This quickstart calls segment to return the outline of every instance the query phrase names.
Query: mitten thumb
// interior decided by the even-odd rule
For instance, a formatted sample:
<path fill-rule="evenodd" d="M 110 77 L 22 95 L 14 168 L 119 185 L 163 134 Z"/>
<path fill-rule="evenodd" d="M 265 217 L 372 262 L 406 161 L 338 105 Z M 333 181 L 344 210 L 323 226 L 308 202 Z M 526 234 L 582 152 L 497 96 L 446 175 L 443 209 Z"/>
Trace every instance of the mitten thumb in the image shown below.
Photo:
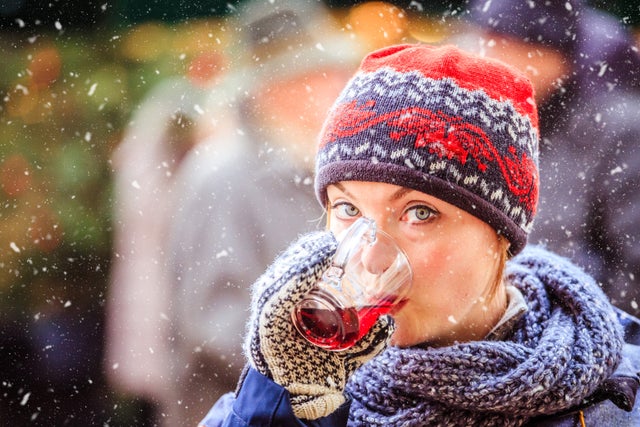
<path fill-rule="evenodd" d="M 336 246 L 336 241 L 332 234 L 327 232 L 316 232 L 302 236 L 280 255 L 260 278 L 253 285 L 251 311 L 244 348 L 251 365 L 262 374 L 277 381 L 290 369 L 288 362 L 299 356 L 300 351 L 297 334 L 291 321 L 290 314 L 295 304 L 299 301 L 310 291 L 329 265 Z"/>

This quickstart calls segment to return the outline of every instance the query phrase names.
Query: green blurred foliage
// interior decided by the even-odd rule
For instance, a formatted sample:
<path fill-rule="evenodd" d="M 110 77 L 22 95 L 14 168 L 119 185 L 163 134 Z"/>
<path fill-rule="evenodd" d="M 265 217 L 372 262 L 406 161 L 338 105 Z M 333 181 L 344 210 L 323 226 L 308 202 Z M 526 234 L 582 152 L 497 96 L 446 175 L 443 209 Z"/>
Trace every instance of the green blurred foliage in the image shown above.
<path fill-rule="evenodd" d="M 162 80 L 187 74 L 192 60 L 205 53 L 222 50 L 220 38 L 211 36 L 224 27 L 221 21 L 210 19 L 171 25 L 158 22 L 143 23 L 129 28 L 104 27 L 102 31 L 90 32 L 61 28 L 57 31 L 42 31 L 36 36 L 18 33 L 0 33 L 0 54 L 5 65 L 0 68 L 0 205 L 0 294 L 20 282 L 22 262 L 26 259 L 39 259 L 57 253 L 68 253 L 73 258 L 91 256 L 101 260 L 106 271 L 111 243 L 111 154 L 121 139 L 132 114 L 150 89 Z"/>
<path fill-rule="evenodd" d="M 50 25 L 37 30 L 0 32 L 0 171 L 0 324 L 2 328 L 0 353 L 5 360 L 22 360 L 27 378 L 19 387 L 7 379 L 11 368 L 0 362 L 0 420 L 6 417 L 4 407 L 17 418 L 24 412 L 25 421 L 37 414 L 40 422 L 60 425 L 88 410 L 95 425 L 107 425 L 109 420 L 116 425 L 131 425 L 140 408 L 126 397 L 117 395 L 105 386 L 101 363 L 101 351 L 112 239 L 113 169 L 111 159 L 135 110 L 150 90 L 162 80 L 188 74 L 190 63 L 200 55 L 221 49 L 220 39 L 212 36 L 224 25 L 212 18 L 172 24 L 152 22 L 129 26 L 102 26 L 98 32 Z M 78 355 L 68 357 L 78 366 L 68 373 L 67 383 L 82 384 L 82 392 L 69 391 L 40 371 L 48 368 L 53 353 L 73 343 L 73 328 L 80 330 L 93 353 L 77 348 Z M 59 348 L 39 344 L 36 331 L 47 331 L 43 339 L 60 339 Z M 36 383 L 47 387 L 48 400 L 37 400 Z M 30 403 L 20 404 L 30 394 Z M 14 345 L 16 338 L 25 345 Z"/>

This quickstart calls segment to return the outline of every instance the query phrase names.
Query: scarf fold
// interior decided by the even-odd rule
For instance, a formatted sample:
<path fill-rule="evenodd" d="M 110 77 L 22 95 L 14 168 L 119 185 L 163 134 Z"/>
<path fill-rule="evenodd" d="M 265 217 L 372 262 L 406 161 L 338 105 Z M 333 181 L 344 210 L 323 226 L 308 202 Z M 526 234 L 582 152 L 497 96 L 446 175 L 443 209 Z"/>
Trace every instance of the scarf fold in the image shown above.
<path fill-rule="evenodd" d="M 543 249 L 534 247 L 527 249 L 508 263 L 507 270 L 508 280 L 522 292 L 528 304 L 528 310 L 516 324 L 510 335 L 504 341 L 482 341 L 463 343 L 441 348 L 390 348 L 358 370 L 348 384 L 347 391 L 352 397 L 349 426 L 399 425 L 476 426 L 519 426 L 536 416 L 560 412 L 577 405 L 593 393 L 614 371 L 620 360 L 623 343 L 623 333 L 613 308 L 594 280 L 568 261 Z"/>

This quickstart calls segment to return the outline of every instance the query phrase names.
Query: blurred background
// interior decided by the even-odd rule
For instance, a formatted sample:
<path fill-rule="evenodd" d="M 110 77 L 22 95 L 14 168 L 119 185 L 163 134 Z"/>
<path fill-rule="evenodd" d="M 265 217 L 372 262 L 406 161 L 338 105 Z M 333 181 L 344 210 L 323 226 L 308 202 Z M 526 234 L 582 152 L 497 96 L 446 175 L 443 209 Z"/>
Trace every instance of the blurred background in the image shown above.
<path fill-rule="evenodd" d="M 164 82 L 179 79 L 204 98 L 219 78 L 234 67 L 237 31 L 234 15 L 238 1 L 106 0 L 70 0 L 66 1 L 4 0 L 0 3 L 0 301 L 0 426 L 42 425 L 61 426 L 143 426 L 160 425 L 150 402 L 112 388 L 105 376 L 107 371 L 118 367 L 104 364 L 105 320 L 110 271 L 114 254 L 114 154 L 144 99 Z M 334 0 L 325 2 L 343 32 L 351 33 L 366 49 L 406 41 L 438 42 L 455 33 L 466 8 L 466 1 L 351 2 Z M 173 135 L 188 146 L 177 148 L 166 173 L 171 173 L 195 140 L 208 132 L 193 125 L 197 118 L 208 113 L 197 101 L 188 107 L 195 118 L 176 120 Z M 638 34 L 640 8 L 637 2 L 601 0 L 592 4 L 615 15 L 619 22 Z M 141 162 L 145 156 L 144 151 L 137 153 Z"/>

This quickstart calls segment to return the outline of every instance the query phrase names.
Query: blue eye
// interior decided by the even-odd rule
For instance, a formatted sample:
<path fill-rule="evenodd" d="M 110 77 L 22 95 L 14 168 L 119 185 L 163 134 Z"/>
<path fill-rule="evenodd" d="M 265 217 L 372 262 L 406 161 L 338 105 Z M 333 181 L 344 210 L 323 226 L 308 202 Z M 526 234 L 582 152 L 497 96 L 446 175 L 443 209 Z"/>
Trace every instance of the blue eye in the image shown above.
<path fill-rule="evenodd" d="M 425 222 L 433 218 L 438 212 L 430 207 L 423 205 L 417 205 L 412 207 L 405 211 L 404 219 L 410 223 L 418 223 Z"/>
<path fill-rule="evenodd" d="M 335 213 L 336 217 L 343 219 L 352 219 L 360 214 L 359 209 L 353 205 L 347 202 L 341 202 L 332 206 L 332 209 Z"/>

